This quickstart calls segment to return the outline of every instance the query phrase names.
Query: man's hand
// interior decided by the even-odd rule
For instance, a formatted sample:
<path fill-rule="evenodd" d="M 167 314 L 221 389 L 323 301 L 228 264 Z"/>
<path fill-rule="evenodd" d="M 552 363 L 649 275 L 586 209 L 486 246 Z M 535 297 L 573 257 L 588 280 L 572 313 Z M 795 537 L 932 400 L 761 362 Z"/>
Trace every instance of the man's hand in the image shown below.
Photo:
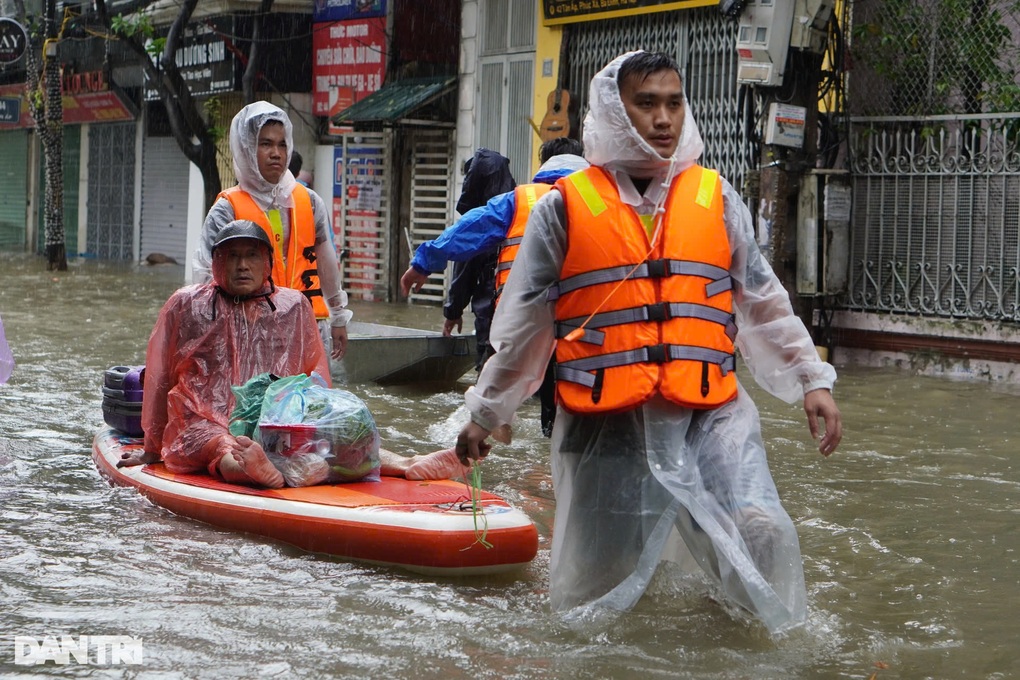
<path fill-rule="evenodd" d="M 466 466 L 471 465 L 471 461 L 484 459 L 491 449 L 491 444 L 485 441 L 491 432 L 470 420 L 463 428 L 458 436 L 455 451 L 461 463 Z"/>
<path fill-rule="evenodd" d="M 412 292 L 419 293 L 423 285 L 427 280 L 428 275 L 420 273 L 411 265 L 402 276 L 400 282 L 401 289 L 404 296 L 408 296 Z"/>
<path fill-rule="evenodd" d="M 116 465 L 117 468 L 141 465 L 158 462 L 160 461 L 160 457 L 158 453 L 139 450 L 121 454 L 121 458 Z"/>
<path fill-rule="evenodd" d="M 807 415 L 809 428 L 812 438 L 819 439 L 819 417 L 824 421 L 824 433 L 819 444 L 819 450 L 823 456 L 828 456 L 835 451 L 842 438 L 842 431 L 841 414 L 829 390 L 825 389 L 815 389 L 804 395 L 804 409 Z"/>
<path fill-rule="evenodd" d="M 448 319 L 445 320 L 442 334 L 447 337 L 452 336 L 454 328 L 456 329 L 457 333 L 461 333 L 463 321 L 463 317 L 454 320 Z"/>
<path fill-rule="evenodd" d="M 338 360 L 342 359 L 346 352 L 348 340 L 348 332 L 346 326 L 340 327 L 331 327 L 332 350 L 331 355 L 333 359 Z"/>

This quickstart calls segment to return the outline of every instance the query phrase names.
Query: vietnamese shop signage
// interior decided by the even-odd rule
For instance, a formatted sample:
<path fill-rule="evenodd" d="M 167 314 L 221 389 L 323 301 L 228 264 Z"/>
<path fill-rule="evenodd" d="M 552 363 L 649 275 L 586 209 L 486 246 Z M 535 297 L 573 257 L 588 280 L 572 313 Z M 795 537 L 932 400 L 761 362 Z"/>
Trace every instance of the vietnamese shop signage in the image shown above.
<path fill-rule="evenodd" d="M 17 125 L 20 120 L 21 99 L 17 97 L 0 97 L 0 123 Z"/>
<path fill-rule="evenodd" d="M 235 91 L 237 84 L 234 53 L 228 48 L 228 36 L 234 35 L 234 23 L 232 17 L 220 17 L 189 25 L 186 29 L 182 43 L 175 55 L 175 62 L 184 81 L 193 96 L 216 94 Z M 160 99 L 158 90 L 147 81 L 144 96 L 146 102 Z M 155 63 L 159 69 L 158 61 L 154 59 Z"/>
<path fill-rule="evenodd" d="M 343 20 L 386 16 L 386 0 L 315 0 L 313 11 L 313 22 L 341 21 Z"/>
<path fill-rule="evenodd" d="M 718 4 L 718 0 L 542 0 L 545 24 L 550 25 L 581 22 L 672 10 L 687 9 Z"/>
<path fill-rule="evenodd" d="M 24 29 L 18 22 L 8 18 L 0 18 L 0 64 L 4 65 L 16 63 L 25 53 L 27 44 L 27 35 Z"/>
<path fill-rule="evenodd" d="M 386 45 L 385 18 L 369 18 L 365 19 L 313 24 L 312 48 L 313 52 L 313 114 L 317 116 L 329 116 L 357 102 L 381 87 L 385 71 L 385 51 Z"/>

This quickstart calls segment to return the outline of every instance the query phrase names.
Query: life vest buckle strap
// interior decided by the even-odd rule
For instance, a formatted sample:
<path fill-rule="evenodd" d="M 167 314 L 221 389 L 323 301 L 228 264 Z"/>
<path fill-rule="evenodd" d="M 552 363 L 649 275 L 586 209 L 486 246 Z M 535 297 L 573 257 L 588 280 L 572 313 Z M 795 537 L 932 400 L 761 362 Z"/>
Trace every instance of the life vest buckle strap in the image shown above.
<path fill-rule="evenodd" d="M 667 320 L 672 318 L 672 305 L 664 302 L 660 302 L 644 306 L 647 313 L 647 320 L 658 322 Z"/>
<path fill-rule="evenodd" d="M 558 363 L 555 367 L 556 380 L 570 382 L 579 384 L 589 388 L 594 386 L 595 382 L 595 375 L 589 372 L 575 369 Z"/>
<path fill-rule="evenodd" d="M 605 340 L 605 332 L 593 329 L 595 328 L 584 327 L 582 336 L 578 341 L 599 346 L 603 345 Z M 564 338 L 572 332 L 582 327 L 581 323 L 584 319 L 573 319 L 568 321 L 556 323 L 556 337 L 560 339 Z"/>
<path fill-rule="evenodd" d="M 728 338 L 731 342 L 735 340 L 738 330 L 735 319 L 735 315 L 731 315 L 730 319 L 725 325 L 725 333 Z"/>
<path fill-rule="evenodd" d="M 715 280 L 710 283 L 706 284 L 706 296 L 710 298 L 716 295 L 732 290 L 732 278 L 728 275 L 725 277 Z"/>
<path fill-rule="evenodd" d="M 646 359 L 648 362 L 661 364 L 672 360 L 670 349 L 670 346 L 663 344 L 659 344 L 657 345 L 651 345 L 643 348 L 646 353 Z"/>
<path fill-rule="evenodd" d="M 724 377 L 735 368 L 735 354 L 704 347 L 685 345 L 660 344 L 641 347 L 630 350 L 556 363 L 557 379 L 581 384 L 590 387 L 594 384 L 595 378 L 592 371 L 640 363 L 654 363 L 661 364 L 676 360 L 696 361 L 718 365 Z"/>
<path fill-rule="evenodd" d="M 656 260 L 648 260 L 645 262 L 646 270 L 646 276 L 649 278 L 662 278 L 670 274 L 670 270 L 669 261 L 665 259 L 658 259 Z"/>

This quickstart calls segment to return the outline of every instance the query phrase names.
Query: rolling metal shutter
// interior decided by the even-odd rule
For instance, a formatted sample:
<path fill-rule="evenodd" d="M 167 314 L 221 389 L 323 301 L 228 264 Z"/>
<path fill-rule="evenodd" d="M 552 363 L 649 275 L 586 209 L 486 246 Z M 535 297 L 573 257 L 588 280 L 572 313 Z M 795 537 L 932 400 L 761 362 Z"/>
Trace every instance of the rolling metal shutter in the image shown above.
<path fill-rule="evenodd" d="M 151 253 L 160 253 L 174 258 L 183 265 L 186 258 L 187 217 L 189 182 L 189 162 L 172 137 L 146 137 L 144 142 L 142 180 L 140 255 L 142 259 Z"/>
<path fill-rule="evenodd" d="M 3 160 L 0 164 L 0 250 L 11 251 L 23 251 L 26 244 L 28 194 L 27 193 L 28 141 L 27 131 L 18 130 L 0 132 L 0 147 L 3 151 Z"/>

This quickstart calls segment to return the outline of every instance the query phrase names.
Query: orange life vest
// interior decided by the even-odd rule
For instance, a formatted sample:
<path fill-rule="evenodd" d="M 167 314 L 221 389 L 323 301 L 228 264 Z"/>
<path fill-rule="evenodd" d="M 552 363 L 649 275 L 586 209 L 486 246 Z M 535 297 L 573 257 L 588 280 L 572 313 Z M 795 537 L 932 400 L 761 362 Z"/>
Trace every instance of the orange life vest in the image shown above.
<path fill-rule="evenodd" d="M 610 413 L 633 409 L 658 394 L 673 402 L 693 409 L 712 409 L 734 398 L 737 390 L 733 339 L 736 333 L 732 303 L 731 252 L 723 218 L 721 184 L 717 173 L 695 165 L 674 179 L 666 201 L 661 232 L 654 249 L 638 214 L 621 200 L 614 182 L 603 169 L 592 167 L 559 180 L 556 185 L 565 200 L 567 229 L 567 251 L 556 291 L 557 347 L 557 398 L 566 409 L 578 413 Z M 579 338 L 567 341 L 566 337 L 592 315 Z"/>
<path fill-rule="evenodd" d="M 526 225 L 534 206 L 537 201 L 552 189 L 552 185 L 540 183 L 521 185 L 515 188 L 515 209 L 514 216 L 505 240 L 501 244 L 497 262 L 495 282 L 495 303 L 497 304 L 523 237 Z"/>
<path fill-rule="evenodd" d="M 235 219 L 250 220 L 260 225 L 275 245 L 272 276 L 277 285 L 293 288 L 302 292 L 310 301 L 317 319 L 325 319 L 330 316 L 322 293 L 316 264 L 315 233 L 315 221 L 309 192 L 302 185 L 295 185 L 292 195 L 294 206 L 291 213 L 288 251 L 284 257 L 283 245 L 275 235 L 268 217 L 252 198 L 237 185 L 218 194 L 232 203 Z"/>

